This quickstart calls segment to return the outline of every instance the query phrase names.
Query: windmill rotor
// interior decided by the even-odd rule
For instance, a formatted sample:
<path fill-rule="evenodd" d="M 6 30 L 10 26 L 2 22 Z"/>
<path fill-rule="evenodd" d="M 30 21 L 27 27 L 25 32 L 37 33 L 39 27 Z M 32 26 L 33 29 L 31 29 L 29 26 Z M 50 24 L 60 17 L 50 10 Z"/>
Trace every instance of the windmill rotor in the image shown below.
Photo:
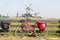
<path fill-rule="evenodd" d="M 26 8 L 26 10 L 33 11 L 31 8 L 32 3 L 31 2 L 28 6 L 27 5 L 24 6 L 27 6 Z"/>

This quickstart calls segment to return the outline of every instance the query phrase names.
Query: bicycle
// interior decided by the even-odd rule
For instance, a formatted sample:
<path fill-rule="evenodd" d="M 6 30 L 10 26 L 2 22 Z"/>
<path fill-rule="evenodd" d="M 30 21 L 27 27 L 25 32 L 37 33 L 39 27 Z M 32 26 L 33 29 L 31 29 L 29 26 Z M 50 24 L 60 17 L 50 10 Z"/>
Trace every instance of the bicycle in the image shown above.
<path fill-rule="evenodd" d="M 44 30 L 42 30 L 39 28 L 40 23 L 35 21 L 34 25 L 33 25 L 33 27 L 30 24 L 28 24 L 27 20 L 23 20 L 22 23 L 20 27 L 21 27 L 21 30 L 20 30 L 20 35 L 17 34 L 18 32 L 17 30 L 15 31 L 16 36 L 19 36 L 19 37 L 24 37 L 26 32 L 27 32 L 27 27 L 29 31 L 28 32 L 31 32 L 31 35 L 35 35 L 35 37 L 38 37 L 39 38 L 39 37 L 44 37 L 45 38 L 47 37 L 48 33 L 47 27 L 46 26 Z M 38 29 L 40 29 L 38 30 Z M 37 32 L 38 31 L 38 33 Z M 39 25 L 38 24 L 39 24 Z M 46 24 L 45 25 L 46 25 Z M 37 26 L 38 26 L 38 27 Z M 25 29 L 24 29 L 25 28 Z M 37 30 L 37 31 L 36 30 Z"/>

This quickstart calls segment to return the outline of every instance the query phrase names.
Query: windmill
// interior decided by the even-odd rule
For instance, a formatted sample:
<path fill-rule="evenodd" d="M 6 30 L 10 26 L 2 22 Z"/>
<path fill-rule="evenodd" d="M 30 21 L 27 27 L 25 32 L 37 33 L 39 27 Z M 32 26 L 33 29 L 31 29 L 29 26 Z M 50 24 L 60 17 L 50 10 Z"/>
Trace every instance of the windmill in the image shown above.
<path fill-rule="evenodd" d="M 31 4 L 27 7 L 26 8 L 26 14 L 30 14 L 32 10 L 34 13 L 35 18 L 36 17 L 38 13 L 39 14 L 41 12 L 37 12 L 32 9 L 31 10 L 31 5 L 33 4 Z"/>
<path fill-rule="evenodd" d="M 31 13 L 31 11 L 34 11 L 30 8 L 31 6 L 31 4 L 27 7 L 26 7 L 25 11 L 26 10 L 25 14 L 21 15 L 24 17 L 33 17 Z M 26 4 L 25 6 L 27 6 Z"/>
<path fill-rule="evenodd" d="M 37 12 L 32 9 L 31 9 L 31 5 L 33 4 L 28 5 L 30 6 L 24 5 L 27 6 L 25 10 L 26 10 L 26 13 L 22 16 L 24 17 L 36 17 L 38 13 L 39 14 L 41 12 Z M 33 14 L 31 14 L 31 10 L 33 12 Z M 35 16 L 33 16 L 33 15 L 34 15 Z"/>

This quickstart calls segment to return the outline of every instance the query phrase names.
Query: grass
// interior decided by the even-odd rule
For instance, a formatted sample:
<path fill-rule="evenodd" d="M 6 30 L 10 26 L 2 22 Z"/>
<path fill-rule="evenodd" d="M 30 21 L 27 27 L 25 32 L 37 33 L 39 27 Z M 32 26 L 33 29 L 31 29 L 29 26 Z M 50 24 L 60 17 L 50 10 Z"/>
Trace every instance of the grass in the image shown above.
<path fill-rule="evenodd" d="M 39 40 L 43 38 L 38 39 L 40 38 L 32 37 L 34 36 L 29 37 L 29 33 L 25 33 L 25 36 L 22 38 L 16 37 L 14 32 L 9 33 L 9 36 L 8 37 L 4 36 L 0 37 L 0 40 Z M 60 38 L 60 34 L 58 33 L 49 33 L 47 37 L 46 36 L 46 40 L 50 40 L 50 38 Z M 60 30 L 57 28 L 49 28 L 47 29 L 52 31 L 53 30 Z M 19 30 L 20 28 L 15 29 L 17 28 L 10 28 L 10 30 Z M 7 32 L 0 32 L 1 35 L 1 33 L 5 35 L 6 35 Z M 38 33 L 36 33 L 40 36 L 38 37 L 42 37 L 40 35 L 42 34 Z M 20 35 L 22 34 L 18 32 L 17 34 Z M 35 29 L 38 30 L 38 28 Z M 0 27 L 0 29 L 1 29 L 1 28 Z"/>
<path fill-rule="evenodd" d="M 21 25 L 23 23 L 19 22 L 11 22 L 11 25 Z M 47 23 L 48 27 L 50 24 L 51 26 L 56 25 L 54 26 L 60 25 L 60 23 Z M 34 25 L 34 22 L 29 22 L 30 25 Z"/>
<path fill-rule="evenodd" d="M 14 27 L 10 27 L 9 30 L 20 30 L 22 28 L 16 27 L 18 28 Z M 60 30 L 59 28 L 49 28 L 46 30 L 52 30 L 50 31 L 55 30 L 53 31 L 57 30 Z M 40 30 L 37 28 L 35 28 L 35 30 Z M 1 28 L 0 27 L 0 29 L 1 29 Z M 25 30 L 25 29 L 24 28 L 24 30 Z M 28 30 L 28 29 L 27 28 L 27 30 Z"/>
<path fill-rule="evenodd" d="M 9 30 L 20 30 L 22 28 L 17 28 L 13 27 L 13 29 L 11 26 Z M 59 28 L 48 28 L 48 30 L 53 31 L 53 30 L 56 31 L 56 30 L 60 30 Z M 49 33 L 49 36 L 52 35 L 58 36 L 59 35 L 57 33 L 53 34 L 55 33 Z M 5 34 L 7 32 L 0 32 L 1 33 Z M 35 30 L 39 30 L 37 27 Z M 9 34 L 15 34 L 13 32 Z M 25 28 L 24 30 L 26 30 Z M 1 29 L 1 28 L 0 27 L 0 29 Z M 27 28 L 27 30 L 28 30 L 28 29 Z M 56 34 L 57 34 L 57 35 L 56 35 Z"/>
<path fill-rule="evenodd" d="M 49 37 L 53 37 L 60 38 L 60 34 L 58 33 L 50 33 L 47 35 L 47 39 Z M 10 35 L 8 36 L 12 36 L 16 37 L 14 32 L 12 32 L 8 34 Z M 25 33 L 25 36 L 30 37 L 29 34 L 30 33 Z M 38 33 L 36 33 L 40 36 L 38 37 L 44 37 L 40 35 L 42 34 Z M 21 36 L 21 33 L 18 32 L 17 35 L 20 36 Z M 6 35 L 6 32 L 3 32 L 2 34 Z M 33 37 L 32 35 L 31 37 Z M 0 33 L 0 34 L 1 34 L 1 33 Z"/>
<path fill-rule="evenodd" d="M 46 30 L 52 30 L 50 31 L 55 30 L 60 30 L 59 28 L 49 28 Z M 10 30 L 20 30 L 20 28 L 12 28 L 11 26 Z M 40 30 L 37 28 L 35 28 L 35 30 Z M 25 30 L 25 29 L 24 28 L 24 30 Z M 27 30 L 28 30 L 28 29 L 27 28 Z"/>

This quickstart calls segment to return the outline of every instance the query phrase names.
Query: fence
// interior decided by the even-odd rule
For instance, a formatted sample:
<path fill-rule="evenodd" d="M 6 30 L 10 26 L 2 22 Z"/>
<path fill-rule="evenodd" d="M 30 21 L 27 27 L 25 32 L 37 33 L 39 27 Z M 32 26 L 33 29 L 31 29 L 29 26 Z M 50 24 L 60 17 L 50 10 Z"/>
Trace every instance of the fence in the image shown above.
<path fill-rule="evenodd" d="M 60 20 L 45 20 L 47 23 L 48 31 L 51 33 L 60 33 Z M 10 27 L 14 27 L 12 28 L 17 27 L 23 22 L 21 20 L 3 20 L 11 23 Z M 33 20 L 29 20 L 28 22 L 33 22 L 34 24 L 35 20 L 31 21 Z M 18 24 L 15 24 L 16 23 Z"/>

